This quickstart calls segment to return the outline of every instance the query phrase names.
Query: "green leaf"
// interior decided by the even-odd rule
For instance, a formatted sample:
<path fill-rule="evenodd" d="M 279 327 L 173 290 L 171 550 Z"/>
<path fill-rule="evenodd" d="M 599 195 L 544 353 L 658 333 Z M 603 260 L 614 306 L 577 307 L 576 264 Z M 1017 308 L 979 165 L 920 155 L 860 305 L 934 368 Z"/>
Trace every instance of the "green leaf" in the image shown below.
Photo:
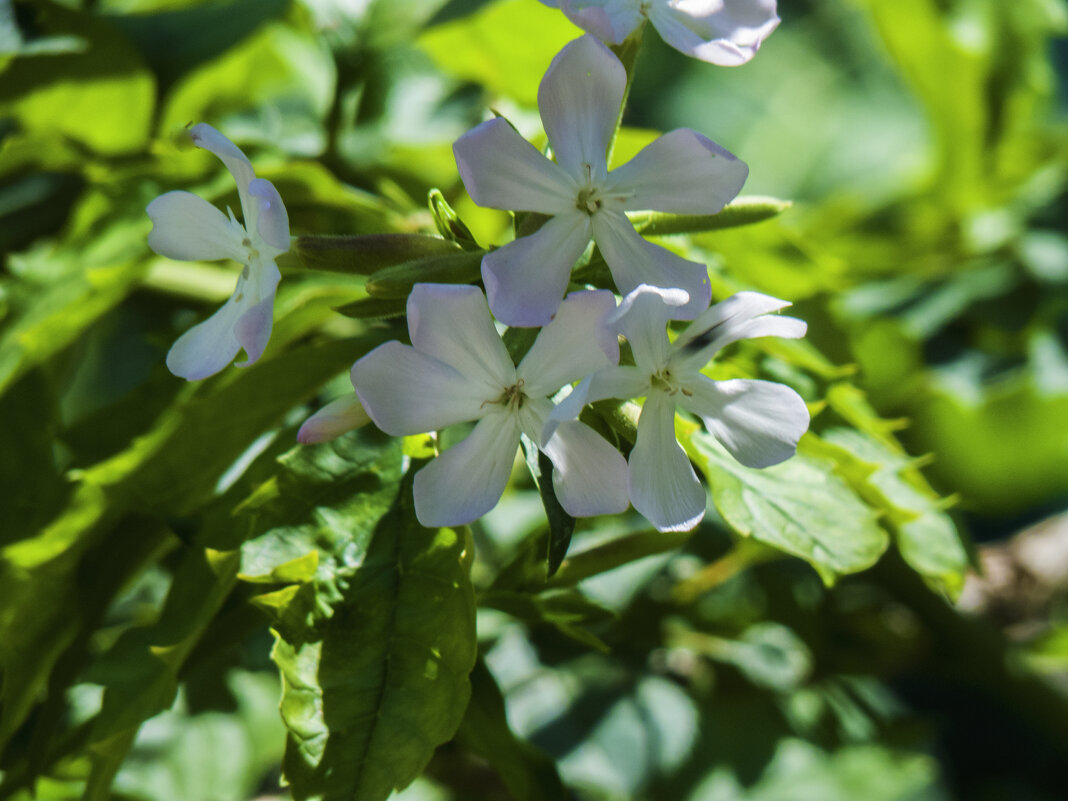
<path fill-rule="evenodd" d="M 478 250 L 424 258 L 380 270 L 370 277 L 366 284 L 366 292 L 373 297 L 405 299 L 415 284 L 425 282 L 459 284 L 472 283 L 480 279 L 480 268 L 485 251 Z"/>
<path fill-rule="evenodd" d="M 0 117 L 14 116 L 25 131 L 45 136 L 60 135 L 101 154 L 116 155 L 139 150 L 147 141 L 154 108 L 155 87 L 153 78 L 142 62 L 140 56 L 120 31 L 100 15 L 66 9 L 55 3 L 40 3 L 37 8 L 35 23 L 43 33 L 54 35 L 73 35 L 82 40 L 76 52 L 17 57 L 5 70 L 0 85 Z"/>
<path fill-rule="evenodd" d="M 0 712 L 0 745 L 11 735 L 43 693 L 58 658 L 76 641 L 82 626 L 93 622 L 93 614 L 128 580 L 129 574 L 163 539 L 167 531 L 154 517 L 129 517 L 131 511 L 150 509 L 157 515 L 186 515 L 212 495 L 217 481 L 238 456 L 282 415 L 379 340 L 374 339 L 315 343 L 195 386 L 190 384 L 152 429 L 126 450 L 78 474 L 68 504 L 34 537 L 30 533 L 0 549 L 0 669 L 4 673 Z M 104 571 L 88 557 L 102 558 L 109 540 L 124 542 L 132 538 L 135 544 L 112 556 Z M 25 653 L 37 654 L 35 661 L 25 660 Z"/>
<path fill-rule="evenodd" d="M 0 529 L 0 546 L 17 537 L 23 532 L 36 530 L 62 502 L 69 487 L 60 474 L 53 449 L 53 442 L 58 414 L 56 401 L 43 376 L 38 371 L 27 375 L 7 393 L 0 396 L 0 439 L 3 443 L 0 453 L 0 486 L 8 499 L 5 505 L 3 525 Z"/>
<path fill-rule="evenodd" d="M 7 325 L 0 337 L 0 393 L 27 370 L 44 361 L 76 340 L 91 323 L 117 304 L 129 293 L 144 273 L 143 263 L 126 259 L 121 255 L 114 261 L 102 259 L 103 263 L 96 262 L 91 254 L 83 253 L 82 269 L 33 293 L 19 315 Z M 126 238 L 138 235 L 133 231 L 147 226 L 115 226 L 111 232 Z M 74 253 L 64 252 L 55 262 L 74 257 Z"/>
<path fill-rule="evenodd" d="M 226 697 L 219 702 L 233 704 L 220 708 L 186 710 L 182 694 L 172 709 L 154 718 L 135 743 L 113 784 L 113 797 L 127 799 L 167 799 L 194 798 L 198 801 L 229 801 L 258 797 L 266 781 L 273 782 L 284 747 L 284 729 L 276 709 L 280 690 L 277 675 L 232 669 L 225 678 Z"/>
<path fill-rule="evenodd" d="M 896 542 L 906 562 L 935 586 L 955 597 L 962 589 L 969 558 L 953 522 L 943 510 L 945 503 L 930 488 L 919 474 L 913 461 L 904 454 L 858 431 L 837 427 L 823 433 L 822 438 L 808 437 L 805 441 L 805 450 L 833 459 L 839 464 L 839 473 L 869 502 L 884 510 L 895 535 Z"/>
<path fill-rule="evenodd" d="M 281 22 L 269 22 L 220 56 L 183 75 L 172 88 L 161 116 L 160 128 L 164 131 L 178 130 L 192 120 L 220 120 L 231 114 L 258 108 L 272 108 L 277 115 L 282 141 L 299 151 L 308 149 L 309 141 L 323 138 L 318 122 L 325 117 L 332 104 L 337 80 L 336 67 L 324 43 L 317 38 Z"/>
<path fill-rule="evenodd" d="M 416 778 L 430 759 L 436 747 L 453 736 L 462 719 L 471 692 L 468 677 L 476 658 L 473 591 L 462 563 L 465 539 L 454 529 L 425 529 L 415 521 L 412 494 L 413 468 L 402 483 L 393 507 L 376 523 L 365 556 L 337 583 L 341 598 L 331 602 L 330 617 L 296 631 L 280 632 L 272 655 L 283 675 L 282 715 L 290 731 L 283 766 L 295 799 L 379 801 Z"/>
<path fill-rule="evenodd" d="M 492 95 L 506 95 L 531 108 L 535 105 L 539 80 L 555 54 L 580 33 L 564 16 L 557 11 L 525 0 L 504 0 L 488 6 L 475 14 L 434 27 L 419 37 L 418 43 L 430 56 L 441 70 L 452 76 L 482 84 Z"/>
<path fill-rule="evenodd" d="M 480 659 L 471 674 L 472 696 L 456 737 L 465 747 L 485 758 L 499 775 L 515 801 L 564 801 L 570 797 L 560 778 L 553 760 L 541 750 L 516 736 L 509 726 L 501 693 L 493 676 Z"/>
<path fill-rule="evenodd" d="M 109 798 L 112 780 L 133 743 L 142 722 L 171 706 L 178 688 L 178 676 L 191 652 L 236 582 L 239 553 L 189 549 L 178 569 L 159 620 L 154 625 L 127 631 L 97 665 L 97 669 L 111 670 L 111 679 L 107 682 L 101 710 L 94 721 L 90 741 L 92 766 L 83 801 L 105 801 Z"/>
<path fill-rule="evenodd" d="M 461 248 L 449 240 L 421 234 L 386 233 L 357 236 L 334 235 L 305 235 L 297 237 L 291 252 L 304 268 L 360 275 L 370 275 L 384 268 L 421 260 L 430 257 L 461 253 Z"/>
<path fill-rule="evenodd" d="M 755 685 L 782 692 L 797 688 L 807 679 L 812 669 L 812 655 L 803 641 L 789 628 L 778 623 L 766 622 L 749 626 L 738 639 L 727 639 L 675 626 L 668 630 L 668 641 L 673 645 L 685 647 L 716 660 L 733 665 Z"/>
<path fill-rule="evenodd" d="M 834 462 L 802 452 L 781 464 L 760 470 L 745 467 L 735 461 L 711 435 L 701 429 L 679 438 L 687 453 L 703 472 L 711 489 L 713 502 L 727 524 L 740 535 L 751 537 L 808 561 L 827 583 L 832 583 L 838 575 L 856 572 L 872 566 L 887 546 L 888 536 L 878 523 L 876 513 L 858 497 L 845 481 L 836 474 Z"/>
<path fill-rule="evenodd" d="M 641 212 L 628 215 L 636 230 L 644 236 L 655 236 L 696 233 L 725 229 L 754 224 L 777 216 L 792 206 L 791 202 L 769 197 L 751 196 L 743 196 L 735 199 L 719 212 L 711 215 L 682 215 L 659 212 Z"/>

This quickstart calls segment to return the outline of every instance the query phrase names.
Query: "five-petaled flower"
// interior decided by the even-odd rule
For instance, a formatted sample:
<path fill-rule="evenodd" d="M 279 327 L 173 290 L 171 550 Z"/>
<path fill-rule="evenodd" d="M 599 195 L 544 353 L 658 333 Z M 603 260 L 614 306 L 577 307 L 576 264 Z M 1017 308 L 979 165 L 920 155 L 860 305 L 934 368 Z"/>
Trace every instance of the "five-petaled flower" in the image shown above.
<path fill-rule="evenodd" d="M 483 293 L 473 286 L 417 284 L 409 296 L 406 310 L 412 347 L 395 341 L 383 344 L 356 362 L 351 371 L 352 382 L 366 411 L 381 430 L 396 436 L 419 434 L 470 421 L 478 421 L 469 435 L 421 469 L 414 480 L 415 513 L 425 526 L 463 525 L 493 509 L 505 489 L 523 433 L 538 444 L 554 403 L 548 398 L 563 386 L 618 360 L 618 339 L 600 323 L 616 304 L 608 291 L 575 292 L 562 303 L 556 316 L 541 332 L 518 366 L 514 365 L 492 321 Z M 560 503 L 569 514 L 578 517 L 623 511 L 628 505 L 625 462 L 617 450 L 585 424 L 565 420 L 540 447 L 553 463 L 553 485 Z"/>
<path fill-rule="evenodd" d="M 571 269 L 592 239 L 598 246 L 620 292 L 627 293 L 642 283 L 687 291 L 690 301 L 677 314 L 692 319 L 709 304 L 710 292 L 706 266 L 682 258 L 641 238 L 623 212 L 630 210 L 653 210 L 683 214 L 714 214 L 738 194 L 748 174 L 748 166 L 708 139 L 690 129 L 679 129 L 659 137 L 623 166 L 608 172 L 606 151 L 614 134 L 626 84 L 625 69 L 617 57 L 595 38 L 586 35 L 568 45 L 555 57 L 540 85 L 538 99 L 540 113 L 556 162 L 549 160 L 500 118 L 483 122 L 454 143 L 456 162 L 468 192 L 478 205 L 553 215 L 539 230 L 487 254 L 481 267 L 490 307 L 496 317 L 509 326 L 542 326 L 549 322 L 566 290 Z"/>
<path fill-rule="evenodd" d="M 183 191 L 170 191 L 151 201 L 146 210 L 154 225 L 147 244 L 158 254 L 177 260 L 213 260 L 230 258 L 244 265 L 231 298 L 211 317 L 188 330 L 174 343 L 167 356 L 167 366 L 175 375 L 194 381 L 215 374 L 231 363 L 243 347 L 248 359 L 237 366 L 251 365 L 261 357 L 271 334 L 274 296 L 280 275 L 275 259 L 290 248 L 288 216 L 277 190 L 268 180 L 256 178 L 250 162 L 239 148 L 210 125 L 200 123 L 188 131 L 195 145 L 216 154 L 235 178 L 245 225 L 236 220 L 231 210 L 227 216 L 199 196 Z"/>
<path fill-rule="evenodd" d="M 716 65 L 733 66 L 744 64 L 754 56 L 763 41 L 773 32 L 780 22 L 776 12 L 776 0 L 540 0 L 546 5 L 561 9 L 575 24 L 606 42 L 616 44 L 621 43 L 648 19 L 666 43 L 685 54 Z"/>
<path fill-rule="evenodd" d="M 589 376 L 554 410 L 543 434 L 551 437 L 557 421 L 575 418 L 584 404 L 602 399 L 645 397 L 638 424 L 636 441 L 629 458 L 628 486 L 632 505 L 661 531 L 686 530 L 698 524 L 705 512 L 705 493 L 675 435 L 675 411 L 678 406 L 700 417 L 709 431 L 743 466 L 765 468 L 790 458 L 810 421 L 804 400 L 791 388 L 774 382 L 742 379 L 714 381 L 700 371 L 720 349 L 737 340 L 768 336 L 795 338 L 805 336 L 806 324 L 798 319 L 769 314 L 790 305 L 785 301 L 755 292 L 740 292 L 706 310 L 672 343 L 665 327 L 687 300 L 683 291 L 641 286 L 628 295 L 607 322 L 626 337 L 632 348 L 635 366 L 611 366 Z"/>

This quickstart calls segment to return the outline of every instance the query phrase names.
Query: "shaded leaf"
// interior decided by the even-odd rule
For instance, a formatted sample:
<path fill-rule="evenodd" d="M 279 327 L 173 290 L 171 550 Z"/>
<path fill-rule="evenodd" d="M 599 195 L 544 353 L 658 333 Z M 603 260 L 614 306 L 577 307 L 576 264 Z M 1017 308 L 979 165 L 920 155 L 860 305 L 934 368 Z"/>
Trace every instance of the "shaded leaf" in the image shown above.
<path fill-rule="evenodd" d="M 305 268 L 361 275 L 370 275 L 384 268 L 425 259 L 431 257 L 458 253 L 462 250 L 455 244 L 443 238 L 419 234 L 386 233 L 357 236 L 335 235 L 303 235 L 296 238 L 292 253 Z"/>
<path fill-rule="evenodd" d="M 111 680 L 107 682 L 101 711 L 94 721 L 90 742 L 92 766 L 84 797 L 85 801 L 105 801 L 109 798 L 112 780 L 131 747 L 142 722 L 171 706 L 178 688 L 178 676 L 193 648 L 235 584 L 239 559 L 239 553 L 191 549 L 185 556 L 175 575 L 171 590 L 157 624 L 127 631 L 97 665 L 98 670 L 111 670 Z"/>
<path fill-rule="evenodd" d="M 411 489 L 413 470 L 408 473 L 389 512 L 376 523 L 366 554 L 337 584 L 341 597 L 331 603 L 331 616 L 312 626 L 280 632 L 272 655 L 283 675 L 282 714 L 289 730 L 284 769 L 295 799 L 376 801 L 409 784 L 423 770 L 437 746 L 454 735 L 471 694 L 468 676 L 476 657 L 473 592 L 461 560 L 465 542 L 456 530 L 422 528 L 415 520 Z"/>
<path fill-rule="evenodd" d="M 553 760 L 537 747 L 517 737 L 509 726 L 505 711 L 504 700 L 493 676 L 480 659 L 471 674 L 472 696 L 456 738 L 465 746 L 485 758 L 499 775 L 515 801 L 563 801 L 570 796 L 562 783 Z"/>

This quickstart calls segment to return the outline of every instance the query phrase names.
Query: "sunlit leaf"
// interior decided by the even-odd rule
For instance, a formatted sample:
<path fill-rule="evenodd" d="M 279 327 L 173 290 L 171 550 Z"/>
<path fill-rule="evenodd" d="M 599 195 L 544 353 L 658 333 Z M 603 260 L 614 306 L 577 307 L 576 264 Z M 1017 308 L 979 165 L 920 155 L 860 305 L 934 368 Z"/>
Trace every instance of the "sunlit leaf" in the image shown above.
<path fill-rule="evenodd" d="M 705 431 L 695 431 L 681 440 L 688 454 L 705 474 L 717 509 L 729 526 L 743 536 L 750 536 L 808 561 L 826 582 L 833 582 L 838 575 L 856 572 L 871 566 L 886 548 L 889 538 L 877 521 L 877 513 L 860 499 L 846 483 L 834 473 L 834 463 L 801 453 L 778 465 L 760 470 L 744 467 L 738 463 Z"/>

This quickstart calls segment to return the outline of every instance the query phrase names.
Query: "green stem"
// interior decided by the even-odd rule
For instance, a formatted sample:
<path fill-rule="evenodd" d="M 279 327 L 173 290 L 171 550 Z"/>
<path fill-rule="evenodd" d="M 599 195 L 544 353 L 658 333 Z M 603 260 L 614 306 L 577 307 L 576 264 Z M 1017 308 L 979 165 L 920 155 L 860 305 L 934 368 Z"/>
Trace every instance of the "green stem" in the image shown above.
<path fill-rule="evenodd" d="M 616 539 L 568 557 L 562 564 L 559 570 L 547 583 L 547 587 L 555 588 L 572 586 L 585 579 L 608 571 L 645 557 L 668 552 L 676 549 L 688 541 L 693 532 L 660 532 L 649 530 Z"/>

